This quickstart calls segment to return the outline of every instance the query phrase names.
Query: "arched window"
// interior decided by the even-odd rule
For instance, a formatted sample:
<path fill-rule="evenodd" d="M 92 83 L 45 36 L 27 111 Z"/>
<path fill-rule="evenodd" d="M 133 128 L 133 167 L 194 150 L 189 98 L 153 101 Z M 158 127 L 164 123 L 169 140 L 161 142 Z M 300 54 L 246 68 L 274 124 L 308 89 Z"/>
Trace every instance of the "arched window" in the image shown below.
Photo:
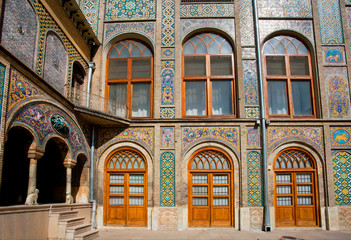
<path fill-rule="evenodd" d="M 313 81 L 312 71 L 311 56 L 309 51 L 301 41 L 295 38 L 288 36 L 277 36 L 268 40 L 264 45 L 264 62 L 265 66 L 264 71 L 267 110 L 269 117 L 303 118 L 316 118 Z"/>
<path fill-rule="evenodd" d="M 202 33 L 192 37 L 184 43 L 183 47 L 182 64 L 182 79 L 183 101 L 183 116 L 205 116 L 209 117 L 216 116 L 235 116 L 235 93 L 234 70 L 234 56 L 232 47 L 226 39 L 219 35 L 212 33 Z"/>
<path fill-rule="evenodd" d="M 232 218 L 232 165 L 227 155 L 215 149 L 208 149 L 196 153 L 191 159 L 189 163 L 189 226 L 198 227 L 223 226 L 232 226 L 233 223 Z"/>
<path fill-rule="evenodd" d="M 138 151 L 127 148 L 125 149 L 120 149 L 114 153 L 107 159 L 105 167 L 105 204 L 104 209 L 105 213 L 104 218 L 104 225 L 111 225 L 134 226 L 146 226 L 147 220 L 147 166 L 145 158 Z"/>
<path fill-rule="evenodd" d="M 107 64 L 106 85 L 106 93 L 108 98 L 117 102 L 118 103 L 126 104 L 128 109 L 127 117 L 151 117 L 152 113 L 153 79 L 153 55 L 149 48 L 142 42 L 135 40 L 125 40 L 113 45 L 108 54 Z"/>
<path fill-rule="evenodd" d="M 318 214 L 317 210 L 318 192 L 316 180 L 317 176 L 316 167 L 313 159 L 309 153 L 295 148 L 285 150 L 278 154 L 275 160 L 274 170 L 275 196 L 275 210 L 276 226 L 318 226 Z"/>

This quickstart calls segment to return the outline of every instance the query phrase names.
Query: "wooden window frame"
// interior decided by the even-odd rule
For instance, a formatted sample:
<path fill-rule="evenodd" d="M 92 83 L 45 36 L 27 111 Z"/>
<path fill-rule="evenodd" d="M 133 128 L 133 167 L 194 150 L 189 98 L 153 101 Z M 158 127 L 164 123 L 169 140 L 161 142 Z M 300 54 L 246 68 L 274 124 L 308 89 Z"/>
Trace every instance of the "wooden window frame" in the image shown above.
<path fill-rule="evenodd" d="M 267 117 L 270 118 L 279 118 L 302 119 L 315 119 L 316 117 L 315 94 L 314 85 L 312 64 L 310 51 L 308 49 L 308 54 L 263 54 L 263 58 L 264 68 L 263 67 L 264 80 L 265 98 Z M 293 115 L 293 107 L 292 86 L 291 82 L 294 81 L 309 81 L 310 89 L 311 111 L 311 115 Z M 268 81 L 275 81 L 273 80 L 281 81 L 285 81 L 287 98 L 287 114 L 270 114 L 269 111 Z M 286 74 L 284 75 L 268 75 L 267 70 L 267 56 L 279 56 L 284 57 L 285 62 Z M 308 60 L 309 75 L 291 75 L 290 61 L 289 57 L 294 57 L 296 56 L 307 56 Z"/>
<path fill-rule="evenodd" d="M 150 57 L 140 57 L 118 58 L 111 58 L 107 57 L 106 65 L 105 84 L 105 95 L 108 100 L 109 98 L 109 84 L 127 84 L 127 90 L 126 103 L 127 109 L 128 115 L 127 113 L 128 118 L 139 119 L 153 118 L 153 100 L 154 98 L 153 93 L 154 85 L 153 87 L 154 71 L 154 57 L 152 56 Z M 150 83 L 150 116 L 146 117 L 132 117 L 133 95 L 133 83 Z M 116 79 L 108 79 L 109 67 L 109 60 L 122 60 L 127 59 L 127 78 Z M 132 78 L 132 61 L 136 59 L 138 60 L 143 59 L 150 59 L 150 78 Z M 107 56 L 109 56 L 112 49 L 120 42 L 118 42 L 112 46 L 108 52 Z M 138 40 L 134 40 L 137 42 L 141 42 L 147 47 L 149 46 Z"/>

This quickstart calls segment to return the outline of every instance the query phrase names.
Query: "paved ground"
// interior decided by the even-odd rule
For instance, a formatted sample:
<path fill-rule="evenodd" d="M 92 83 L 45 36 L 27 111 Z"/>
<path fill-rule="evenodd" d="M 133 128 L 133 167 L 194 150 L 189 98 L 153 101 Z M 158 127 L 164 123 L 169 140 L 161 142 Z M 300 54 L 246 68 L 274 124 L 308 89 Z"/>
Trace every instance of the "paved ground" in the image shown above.
<path fill-rule="evenodd" d="M 217 230 L 208 229 L 200 230 L 169 231 L 155 231 L 143 229 L 99 229 L 99 239 L 104 240 L 198 240 L 202 239 L 207 240 L 346 240 L 351 239 L 351 231 L 333 231 L 311 230 L 277 230 L 268 233 L 264 232 L 252 232 L 236 231 L 231 229 Z"/>

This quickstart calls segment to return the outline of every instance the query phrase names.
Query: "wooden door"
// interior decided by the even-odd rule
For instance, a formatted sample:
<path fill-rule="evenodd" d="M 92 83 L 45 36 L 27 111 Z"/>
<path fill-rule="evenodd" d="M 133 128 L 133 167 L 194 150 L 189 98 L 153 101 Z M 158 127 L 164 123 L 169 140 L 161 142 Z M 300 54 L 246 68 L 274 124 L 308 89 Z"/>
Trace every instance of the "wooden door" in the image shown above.
<path fill-rule="evenodd" d="M 189 227 L 228 227 L 232 226 L 232 173 L 230 167 L 231 165 L 225 155 L 216 151 L 206 151 L 198 154 L 192 161 L 191 168 L 189 172 Z"/>
<path fill-rule="evenodd" d="M 276 212 L 275 216 L 276 220 L 276 226 L 318 226 L 319 222 L 317 208 L 318 210 L 318 204 L 316 178 L 316 172 L 314 168 L 315 165 L 310 155 L 304 152 L 293 149 L 285 152 L 278 156 L 275 165 L 275 206 Z"/>
<path fill-rule="evenodd" d="M 127 150 L 123 149 L 116 153 L 112 154 L 112 155 L 107 162 L 107 167 L 105 170 L 105 185 L 104 224 L 107 225 L 134 226 L 146 226 L 147 222 L 147 184 L 146 166 L 144 158 L 140 154 L 135 151 Z"/>

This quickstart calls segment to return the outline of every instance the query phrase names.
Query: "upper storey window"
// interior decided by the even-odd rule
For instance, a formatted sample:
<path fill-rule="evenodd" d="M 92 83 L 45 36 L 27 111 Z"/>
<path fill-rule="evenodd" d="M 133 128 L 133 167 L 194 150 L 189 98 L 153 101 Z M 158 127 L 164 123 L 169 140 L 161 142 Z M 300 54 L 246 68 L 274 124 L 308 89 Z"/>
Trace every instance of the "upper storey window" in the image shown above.
<path fill-rule="evenodd" d="M 234 102 L 235 96 L 234 71 L 234 65 L 233 51 L 231 46 L 225 38 L 213 33 L 204 33 L 193 36 L 185 42 L 183 47 L 182 66 L 182 81 L 183 99 L 185 102 L 183 105 L 183 116 L 205 116 L 209 117 L 216 116 L 235 116 L 235 106 Z"/>
<path fill-rule="evenodd" d="M 266 96 L 266 104 L 269 117 L 307 118 L 315 118 L 315 106 L 311 60 L 310 52 L 302 42 L 295 38 L 287 36 L 277 36 L 268 40 L 264 46 L 264 59 L 265 67 L 264 71 Z"/>
<path fill-rule="evenodd" d="M 108 54 L 107 64 L 106 89 L 106 94 L 108 94 L 108 98 L 127 105 L 128 112 L 127 116 L 132 117 L 151 117 L 152 110 L 153 68 L 153 55 L 149 48 L 141 42 L 134 40 L 124 40 L 114 45 L 110 50 Z"/>

